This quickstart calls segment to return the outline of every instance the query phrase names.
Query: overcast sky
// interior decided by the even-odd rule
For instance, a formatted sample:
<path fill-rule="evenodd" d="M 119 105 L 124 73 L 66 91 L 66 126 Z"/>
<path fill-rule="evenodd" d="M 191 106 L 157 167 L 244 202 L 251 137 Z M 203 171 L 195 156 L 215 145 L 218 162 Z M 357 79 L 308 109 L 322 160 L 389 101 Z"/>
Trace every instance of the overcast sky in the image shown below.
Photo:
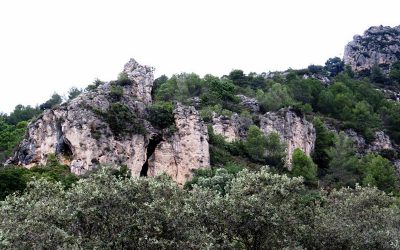
<path fill-rule="evenodd" d="M 46 101 L 54 91 L 64 95 L 71 86 L 84 87 L 91 83 L 94 79 L 109 80 L 115 79 L 125 63 L 132 57 L 142 64 L 150 65 L 156 68 L 155 75 L 194 72 L 202 75 L 209 73 L 220 76 L 228 73 L 233 69 L 242 69 L 246 72 L 264 72 L 294 68 L 304 68 L 311 64 L 324 64 L 328 58 L 338 56 L 342 58 L 344 47 L 355 34 L 362 34 L 368 27 L 382 24 L 392 26 L 400 25 L 400 0 L 363 1 L 339 0 L 334 1 L 314 0 L 245 0 L 241 1 L 229 0 L 201 0 L 197 1 L 185 0 L 152 0 L 134 1 L 110 0 L 106 1 L 96 0 L 0 0 L 0 111 L 11 112 L 16 104 L 35 105 Z"/>

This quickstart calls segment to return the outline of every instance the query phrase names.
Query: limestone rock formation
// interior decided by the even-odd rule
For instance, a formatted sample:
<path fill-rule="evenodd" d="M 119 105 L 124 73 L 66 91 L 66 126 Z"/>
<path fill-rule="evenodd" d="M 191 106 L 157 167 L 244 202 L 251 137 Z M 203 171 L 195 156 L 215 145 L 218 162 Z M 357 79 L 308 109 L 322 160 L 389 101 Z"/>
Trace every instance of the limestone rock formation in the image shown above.
<path fill-rule="evenodd" d="M 282 141 L 286 143 L 287 147 L 287 156 L 286 163 L 289 169 L 291 169 L 291 162 L 293 153 L 296 148 L 300 148 L 305 154 L 309 155 L 313 152 L 315 144 L 316 137 L 316 133 L 312 123 L 308 122 L 305 118 L 298 115 L 295 112 L 289 108 L 284 108 L 276 112 L 269 112 L 264 115 L 261 119 L 260 124 L 260 128 L 266 135 L 272 132 L 278 133 Z"/>
<path fill-rule="evenodd" d="M 131 59 L 125 64 L 123 72 L 127 74 L 128 78 L 132 81 L 133 85 L 130 94 L 145 104 L 150 104 L 152 101 L 151 93 L 153 85 L 154 79 L 153 72 L 154 68 L 147 66 L 143 66 L 138 63 L 135 59 Z"/>
<path fill-rule="evenodd" d="M 260 107 L 258 101 L 256 99 L 247 97 L 248 96 L 242 95 L 237 95 L 237 97 L 239 97 L 241 101 L 241 105 L 248 108 L 251 111 L 255 113 L 259 112 L 260 111 Z"/>
<path fill-rule="evenodd" d="M 384 73 L 388 73 L 391 65 L 400 60 L 400 26 L 392 28 L 387 26 L 374 26 L 365 31 L 363 36 L 358 35 L 354 36 L 353 40 L 345 47 L 344 58 L 344 62 L 350 65 L 355 72 L 362 72 L 364 71 L 369 72 L 372 67 L 376 64 L 380 66 Z"/>
<path fill-rule="evenodd" d="M 379 153 L 383 150 L 387 149 L 388 150 L 396 150 L 395 145 L 393 145 L 388 135 L 387 135 L 382 131 L 376 131 L 375 134 L 373 142 L 367 143 L 363 137 L 353 130 L 352 129 L 348 129 L 344 131 L 346 134 L 353 142 L 358 154 L 363 155 L 369 153 Z"/>
<path fill-rule="evenodd" d="M 225 137 L 226 141 L 231 142 L 237 140 L 242 140 L 246 138 L 247 132 L 248 127 L 252 124 L 252 120 L 244 117 L 240 117 L 239 115 L 235 113 L 231 117 L 221 116 L 214 114 L 212 121 L 212 126 L 215 134 L 221 135 Z"/>
<path fill-rule="evenodd" d="M 199 112 L 193 107 L 184 106 L 178 103 L 176 108 L 174 111 L 175 122 L 177 131 L 173 135 L 162 140 L 157 146 L 154 153 L 149 160 L 148 176 L 154 176 L 164 172 L 171 176 L 178 184 L 184 184 L 186 180 L 191 179 L 194 170 L 201 167 L 208 167 L 210 164 L 207 126 L 202 121 L 200 118 Z"/>
<path fill-rule="evenodd" d="M 140 65 L 133 58 L 124 66 L 124 70 L 132 84 L 118 86 L 116 82 L 105 83 L 92 92 L 85 92 L 76 98 L 53 109 L 45 111 L 41 116 L 29 124 L 27 133 L 11 160 L 12 163 L 29 167 L 36 164 L 46 164 L 49 154 L 55 154 L 61 162 L 70 166 L 72 173 L 83 174 L 101 164 L 110 165 L 127 165 L 133 176 L 146 175 L 154 175 L 166 172 L 177 182 L 183 184 L 192 174 L 193 169 L 209 166 L 208 137 L 207 129 L 201 120 L 199 114 L 194 108 L 177 104 L 174 114 L 177 131 L 169 136 L 163 135 L 162 131 L 155 129 L 146 119 L 146 106 L 151 103 L 151 90 L 153 82 L 152 68 Z M 125 110 L 123 118 L 115 122 L 123 122 L 130 128 L 129 133 L 118 134 L 113 129 L 110 110 L 116 103 Z M 111 94 L 114 88 L 122 88 L 122 95 L 117 98 Z M 124 121 L 127 112 L 133 118 L 128 121 Z M 142 129 L 134 129 L 139 124 Z"/>

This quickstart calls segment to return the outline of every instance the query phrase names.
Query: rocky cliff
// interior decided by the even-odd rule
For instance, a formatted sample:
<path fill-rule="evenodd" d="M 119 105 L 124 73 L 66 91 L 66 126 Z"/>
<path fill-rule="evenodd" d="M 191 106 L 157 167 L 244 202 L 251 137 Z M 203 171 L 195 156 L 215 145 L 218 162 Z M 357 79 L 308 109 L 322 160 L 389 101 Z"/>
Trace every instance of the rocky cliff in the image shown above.
<path fill-rule="evenodd" d="M 291 162 L 293 153 L 296 148 L 301 149 L 306 155 L 311 155 L 314 149 L 316 137 L 316 133 L 312 123 L 308 122 L 303 116 L 297 115 L 294 111 L 289 108 L 285 108 L 275 112 L 269 112 L 264 115 L 261 119 L 260 124 L 260 129 L 266 134 L 273 132 L 278 133 L 282 141 L 286 143 L 287 149 L 287 157 L 286 162 L 289 169 L 291 169 Z"/>
<path fill-rule="evenodd" d="M 182 184 L 191 177 L 193 169 L 209 167 L 208 136 L 207 129 L 201 120 L 198 112 L 192 107 L 177 104 L 174 113 L 176 131 L 166 134 L 154 128 L 146 119 L 146 108 L 152 102 L 151 95 L 153 80 L 153 68 L 139 65 L 135 60 L 131 59 L 125 66 L 123 71 L 128 77 L 131 83 L 120 85 L 116 82 L 102 84 L 94 91 L 84 93 L 71 101 L 51 110 L 44 111 L 43 115 L 29 124 L 27 134 L 16 151 L 11 163 L 29 167 L 36 164 L 45 164 L 49 154 L 55 154 L 61 162 L 69 165 L 73 173 L 83 174 L 101 164 L 114 165 L 126 164 L 133 176 L 146 175 L 152 176 L 165 172 L 171 176 L 177 182 Z M 126 127 L 122 132 L 117 134 L 121 124 Z M 127 128 L 129 133 L 123 133 Z"/>
<path fill-rule="evenodd" d="M 296 148 L 300 148 L 305 153 L 310 156 L 314 149 L 316 137 L 316 133 L 312 123 L 308 122 L 306 119 L 289 108 L 285 108 L 275 112 L 269 112 L 264 115 L 260 116 L 260 122 L 259 129 L 266 135 L 272 132 L 275 132 L 279 134 L 281 141 L 285 143 L 287 147 L 286 151 L 287 153 L 286 163 L 289 169 L 291 169 L 291 161 L 293 153 Z M 212 123 L 214 133 L 224 136 L 227 141 L 231 142 L 235 140 L 242 140 L 246 138 L 247 129 L 252 123 L 252 121 L 239 116 L 234 113 L 231 117 L 219 116 L 214 116 Z"/>
<path fill-rule="evenodd" d="M 344 58 L 344 62 L 352 67 L 353 70 L 357 72 L 369 72 L 372 67 L 376 64 L 379 65 L 383 72 L 388 73 L 391 65 L 400 60 L 400 26 L 392 28 L 387 26 L 376 26 L 370 28 L 364 32 L 363 36 L 358 35 L 354 36 L 353 40 L 345 47 Z"/>

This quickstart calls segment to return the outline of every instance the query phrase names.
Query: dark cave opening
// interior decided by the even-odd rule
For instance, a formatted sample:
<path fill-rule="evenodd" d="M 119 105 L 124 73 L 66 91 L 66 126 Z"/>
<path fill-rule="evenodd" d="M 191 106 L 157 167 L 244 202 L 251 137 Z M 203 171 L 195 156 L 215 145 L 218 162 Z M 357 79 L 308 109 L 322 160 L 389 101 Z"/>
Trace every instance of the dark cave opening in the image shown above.
<path fill-rule="evenodd" d="M 157 137 L 149 140 L 149 143 L 147 149 L 146 160 L 142 167 L 140 174 L 140 176 L 147 176 L 149 167 L 149 160 L 150 158 L 153 154 L 154 153 L 157 146 L 162 140 L 162 139 Z"/>
<path fill-rule="evenodd" d="M 57 145 L 56 152 L 57 155 L 60 154 L 65 157 L 68 158 L 72 157 L 73 155 L 73 153 L 69 144 L 69 142 L 67 142 L 65 138 L 62 138 L 58 143 Z"/>
<path fill-rule="evenodd" d="M 59 121 L 56 125 L 57 136 L 56 155 L 61 155 L 66 158 L 71 158 L 73 155 L 70 142 L 66 139 L 63 133 L 61 124 Z"/>

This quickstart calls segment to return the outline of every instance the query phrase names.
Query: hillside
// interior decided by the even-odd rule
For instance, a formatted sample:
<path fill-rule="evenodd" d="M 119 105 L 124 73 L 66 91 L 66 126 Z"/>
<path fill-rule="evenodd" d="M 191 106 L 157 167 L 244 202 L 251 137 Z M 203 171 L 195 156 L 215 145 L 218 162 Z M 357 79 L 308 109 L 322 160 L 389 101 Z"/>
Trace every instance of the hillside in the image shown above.
<path fill-rule="evenodd" d="M 379 26 L 370 28 L 361 36 L 356 36 L 345 48 L 344 59 L 330 57 L 324 65 L 311 65 L 307 68 L 277 72 L 247 74 L 237 69 L 221 77 L 186 73 L 154 79 L 152 67 L 140 65 L 134 58 L 126 63 L 117 80 L 108 82 L 97 80 L 83 91 L 75 89 L 64 103 L 55 96 L 37 108 L 17 106 L 14 112 L 0 117 L 0 152 L 5 166 L 0 168 L 1 199 L 17 190 L 22 194 L 8 197 L 0 207 L 0 215 L 10 215 L 1 220 L 0 247 L 11 246 L 19 242 L 29 243 L 22 227 L 13 232 L 12 226 L 21 212 L 35 222 L 25 221 L 20 225 L 33 228 L 33 240 L 41 247 L 62 244 L 72 248 L 79 245 L 91 248 L 179 248 L 197 249 L 212 248 L 242 249 L 285 248 L 309 248 L 400 249 L 399 243 L 395 240 L 399 233 L 400 210 L 396 202 L 399 198 L 400 158 L 400 26 L 394 28 Z M 33 205 L 33 211 L 44 211 L 51 219 L 47 222 L 25 208 Z M 43 236 L 48 242 L 43 244 L 38 232 L 56 227 L 54 235 Z M 40 179 L 24 192 L 32 176 Z M 44 197 L 50 197 L 51 204 L 43 202 Z M 92 214 L 94 206 L 101 214 Z M 175 218 L 185 218 L 186 224 Z"/>

